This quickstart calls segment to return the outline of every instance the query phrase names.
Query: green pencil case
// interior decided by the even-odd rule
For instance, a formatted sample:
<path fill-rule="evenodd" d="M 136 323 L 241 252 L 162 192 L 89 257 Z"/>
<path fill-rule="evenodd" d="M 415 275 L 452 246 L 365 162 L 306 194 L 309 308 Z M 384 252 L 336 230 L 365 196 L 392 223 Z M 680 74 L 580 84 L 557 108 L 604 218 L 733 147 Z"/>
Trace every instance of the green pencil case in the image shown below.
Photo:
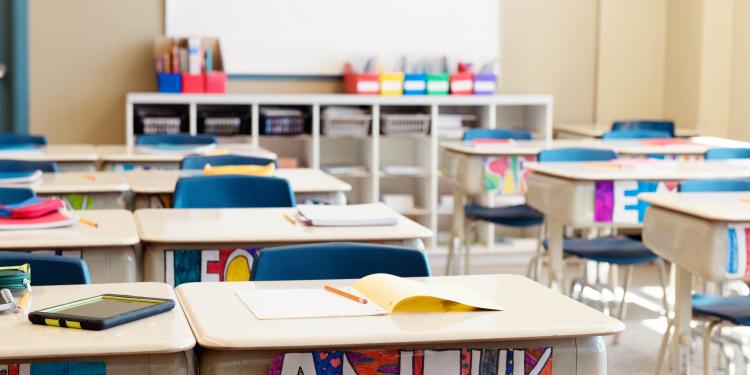
<path fill-rule="evenodd" d="M 29 263 L 18 266 L 12 266 L 0 267 L 0 289 L 23 289 L 29 287 L 31 280 Z"/>

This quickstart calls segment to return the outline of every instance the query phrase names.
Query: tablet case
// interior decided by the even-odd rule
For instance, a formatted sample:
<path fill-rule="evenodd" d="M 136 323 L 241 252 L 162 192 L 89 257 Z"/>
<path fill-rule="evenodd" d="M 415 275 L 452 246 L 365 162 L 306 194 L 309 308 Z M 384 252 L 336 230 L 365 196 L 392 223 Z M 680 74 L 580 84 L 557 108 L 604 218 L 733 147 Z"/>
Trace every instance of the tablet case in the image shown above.
<path fill-rule="evenodd" d="M 155 298 L 113 294 L 103 294 L 101 295 L 87 298 L 33 312 L 28 315 L 28 319 L 34 324 L 45 325 L 68 328 L 73 328 L 91 330 L 102 330 L 149 317 L 155 315 L 172 310 L 175 306 L 175 302 L 170 299 Z M 60 308 L 69 308 L 87 301 L 101 298 L 106 298 L 122 299 L 134 301 L 157 302 L 153 305 L 107 318 L 98 318 L 70 315 L 62 313 L 50 312 L 42 312 L 45 310 Z"/>

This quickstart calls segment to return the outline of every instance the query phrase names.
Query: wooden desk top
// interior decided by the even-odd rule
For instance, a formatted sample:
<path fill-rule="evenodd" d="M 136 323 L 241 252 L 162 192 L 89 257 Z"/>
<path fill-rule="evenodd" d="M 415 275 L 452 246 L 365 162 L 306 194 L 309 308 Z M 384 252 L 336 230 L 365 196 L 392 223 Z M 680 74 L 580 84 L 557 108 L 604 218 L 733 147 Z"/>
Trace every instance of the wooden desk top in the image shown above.
<path fill-rule="evenodd" d="M 423 280 L 430 283 L 460 285 L 474 290 L 506 307 L 508 311 L 494 312 L 489 311 L 436 314 L 398 314 L 383 316 L 274 320 L 257 320 L 236 295 L 236 291 L 258 288 L 320 288 L 325 284 L 337 286 L 352 286 L 355 280 L 269 282 L 201 283 L 181 284 L 176 291 L 199 344 L 205 347 L 220 349 L 282 349 L 340 347 L 360 345 L 429 344 L 453 342 L 467 342 L 577 337 L 612 334 L 625 330 L 623 323 L 521 276 L 513 275 L 474 275 L 468 276 L 434 277 Z"/>
<path fill-rule="evenodd" d="M 644 193 L 639 195 L 638 199 L 642 200 L 649 203 L 654 206 L 712 221 L 741 222 L 750 222 L 750 192 L 700 192 L 698 193 L 678 193 L 674 194 Z"/>
<path fill-rule="evenodd" d="M 564 132 L 570 134 L 584 137 L 599 138 L 603 136 L 603 134 L 611 130 L 611 124 L 555 124 L 553 128 L 556 131 Z M 697 129 L 693 129 L 675 128 L 675 135 L 678 137 L 691 137 L 699 135 Z"/>
<path fill-rule="evenodd" d="M 0 159 L 9 159 L 32 160 L 47 161 L 70 162 L 95 162 L 99 156 L 95 146 L 87 144 L 69 144 L 65 145 L 49 145 L 33 150 L 10 150 L 0 152 Z"/>
<path fill-rule="evenodd" d="M 94 331 L 34 325 L 29 322 L 25 314 L 0 314 L 0 328 L 5 339 L 0 340 L 0 359 L 13 359 L 63 357 L 180 352 L 194 348 L 195 340 L 178 301 L 172 311 L 102 331 Z M 176 299 L 174 292 L 169 285 L 161 283 L 143 283 L 96 284 L 59 286 L 42 286 L 34 287 L 27 311 L 35 311 L 80 299 L 107 293 Z"/>
<path fill-rule="evenodd" d="M 143 209 L 135 211 L 135 220 L 141 239 L 145 242 L 168 244 L 241 243 L 291 243 L 310 242 L 395 240 L 428 238 L 432 236 L 432 231 L 405 217 L 401 216 L 396 226 L 346 227 L 316 227 L 293 224 L 285 219 L 284 213 L 293 214 L 297 211 L 293 208 L 231 208 L 229 209 Z"/>
<path fill-rule="evenodd" d="M 297 193 L 342 192 L 351 190 L 351 185 L 320 170 L 307 168 L 293 168 L 289 169 L 279 169 L 277 172 L 277 177 L 288 179 L 293 191 Z M 135 170 L 125 173 L 125 178 L 133 192 L 139 194 L 161 194 L 173 192 L 177 181 L 181 176 L 185 176 L 203 173 L 199 171 L 161 170 Z"/>
<path fill-rule="evenodd" d="M 603 162 L 567 162 L 529 163 L 526 167 L 535 173 L 572 180 L 656 180 L 660 181 L 671 180 L 724 178 L 745 178 L 750 177 L 750 167 L 743 167 L 729 161 L 657 161 L 652 164 L 641 165 L 634 167 L 618 167 L 614 164 Z"/>
<path fill-rule="evenodd" d="M 93 221 L 99 224 L 97 228 L 80 223 L 70 227 L 33 230 L 0 230 L 0 249 L 8 250 L 52 249 L 133 246 L 138 243 L 139 239 L 131 212 L 126 210 L 96 210 L 74 211 L 79 216 Z"/>
<path fill-rule="evenodd" d="M 105 162 L 118 162 L 125 163 L 130 162 L 134 163 L 141 162 L 179 162 L 187 155 L 193 153 L 189 152 L 162 152 L 146 151 L 140 146 L 129 147 L 125 145 L 100 145 L 95 149 L 99 154 L 100 159 Z M 276 159 L 277 155 L 269 150 L 259 147 L 255 147 L 249 144 L 219 144 L 216 149 L 228 149 L 230 153 L 249 156 L 262 157 L 272 159 Z"/>
<path fill-rule="evenodd" d="M 11 187 L 30 187 L 38 194 L 70 194 L 124 192 L 130 190 L 130 186 L 122 175 L 114 172 L 59 172 L 57 173 L 44 173 L 41 180 L 28 185 L 23 184 L 1 185 Z"/>
<path fill-rule="evenodd" d="M 483 144 L 476 145 L 466 141 L 447 141 L 441 142 L 441 146 L 447 150 L 467 155 L 478 156 L 513 155 L 535 155 L 544 150 L 560 148 L 575 147 L 606 149 L 611 149 L 622 155 L 668 154 L 673 155 L 702 155 L 710 146 L 696 142 L 661 145 L 654 145 L 642 140 L 618 140 L 580 139 L 557 139 L 552 141 L 536 140 L 517 140 L 509 143 Z"/>

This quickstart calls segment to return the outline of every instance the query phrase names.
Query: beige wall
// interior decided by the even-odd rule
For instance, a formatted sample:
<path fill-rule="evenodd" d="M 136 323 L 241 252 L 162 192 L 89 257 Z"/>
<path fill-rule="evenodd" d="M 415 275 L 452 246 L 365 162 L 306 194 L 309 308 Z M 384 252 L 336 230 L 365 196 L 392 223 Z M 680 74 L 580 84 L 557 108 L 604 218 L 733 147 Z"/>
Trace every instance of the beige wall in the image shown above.
<path fill-rule="evenodd" d="M 556 95 L 555 122 L 608 122 L 621 118 L 665 117 L 675 119 L 680 127 L 698 127 L 706 133 L 750 138 L 750 131 L 740 125 L 750 120 L 750 72 L 742 68 L 750 63 L 750 5 L 743 0 L 583 0 L 572 2 L 552 0 L 502 0 L 501 28 L 502 77 L 499 90 L 505 93 L 550 93 Z M 30 0 L 30 131 L 47 135 L 53 143 L 81 142 L 102 143 L 122 142 L 124 138 L 124 94 L 130 91 L 153 91 L 155 87 L 151 50 L 152 38 L 163 32 L 164 0 Z M 229 92 L 338 92 L 341 84 L 329 81 L 240 81 L 229 81 Z"/>

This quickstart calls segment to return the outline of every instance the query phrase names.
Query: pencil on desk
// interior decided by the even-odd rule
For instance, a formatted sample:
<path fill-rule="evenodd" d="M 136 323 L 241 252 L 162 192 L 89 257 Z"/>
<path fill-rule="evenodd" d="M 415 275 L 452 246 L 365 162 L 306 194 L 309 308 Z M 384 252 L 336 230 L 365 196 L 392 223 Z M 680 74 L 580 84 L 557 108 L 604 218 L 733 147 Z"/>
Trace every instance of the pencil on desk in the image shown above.
<path fill-rule="evenodd" d="M 82 223 L 96 228 L 98 227 L 98 223 L 82 217 L 80 217 L 79 220 Z"/>
<path fill-rule="evenodd" d="M 363 304 L 367 304 L 368 303 L 367 299 L 359 297 L 328 285 L 324 285 L 324 289 L 328 291 L 349 299 Z"/>
<path fill-rule="evenodd" d="M 18 304 L 16 308 L 16 313 L 20 312 L 21 311 L 25 308 L 29 298 L 30 294 L 30 290 L 26 289 L 24 293 L 19 300 Z"/>
<path fill-rule="evenodd" d="M 86 177 L 85 178 L 89 181 L 93 181 L 92 182 L 96 180 L 96 177 L 94 175 L 88 174 L 84 176 Z"/>
<path fill-rule="evenodd" d="M 291 215 L 286 213 L 284 213 L 284 218 L 289 222 L 292 224 L 297 224 L 297 220 Z"/>
<path fill-rule="evenodd" d="M 743 203 L 750 204 L 750 198 L 742 198 L 739 200 Z"/>

